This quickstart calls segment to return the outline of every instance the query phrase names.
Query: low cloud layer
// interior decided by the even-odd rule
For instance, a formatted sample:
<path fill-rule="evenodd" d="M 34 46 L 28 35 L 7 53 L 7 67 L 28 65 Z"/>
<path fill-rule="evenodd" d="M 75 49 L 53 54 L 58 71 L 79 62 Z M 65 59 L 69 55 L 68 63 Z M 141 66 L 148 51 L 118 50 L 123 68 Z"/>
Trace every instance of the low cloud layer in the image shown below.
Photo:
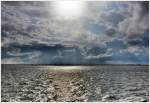
<path fill-rule="evenodd" d="M 109 1 L 105 2 L 95 1 L 91 1 L 83 2 L 86 4 L 85 11 L 80 18 L 71 20 L 66 20 L 60 17 L 55 15 L 52 6 L 52 2 L 26 1 L 25 2 L 21 1 L 2 1 L 1 14 L 1 33 L 2 63 L 5 64 L 131 64 L 148 64 L 149 60 L 149 49 L 148 51 L 149 45 L 149 3 L 145 1 L 131 2 L 125 2 Z"/>

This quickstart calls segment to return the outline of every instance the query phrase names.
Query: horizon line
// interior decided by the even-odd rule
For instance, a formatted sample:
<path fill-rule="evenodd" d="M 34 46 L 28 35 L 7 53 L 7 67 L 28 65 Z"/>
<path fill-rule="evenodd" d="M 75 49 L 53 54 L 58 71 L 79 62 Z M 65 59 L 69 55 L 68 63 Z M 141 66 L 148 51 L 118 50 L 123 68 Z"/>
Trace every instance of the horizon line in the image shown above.
<path fill-rule="evenodd" d="M 48 66 L 94 66 L 107 65 L 142 65 L 140 66 L 145 65 L 150 65 L 148 64 L 2 64 L 1 62 L 1 65 L 38 65 L 45 66 L 43 65 Z"/>

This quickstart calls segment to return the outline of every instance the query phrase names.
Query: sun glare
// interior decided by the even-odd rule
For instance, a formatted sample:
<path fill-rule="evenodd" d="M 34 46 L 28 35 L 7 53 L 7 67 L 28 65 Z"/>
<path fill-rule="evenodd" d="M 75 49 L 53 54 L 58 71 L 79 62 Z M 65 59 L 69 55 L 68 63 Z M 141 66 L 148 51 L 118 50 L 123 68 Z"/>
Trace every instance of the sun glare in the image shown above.
<path fill-rule="evenodd" d="M 54 1 L 52 5 L 54 10 L 55 10 L 56 15 L 57 15 L 65 19 L 74 19 L 78 18 L 82 15 L 84 7 L 84 5 L 82 1 Z"/>

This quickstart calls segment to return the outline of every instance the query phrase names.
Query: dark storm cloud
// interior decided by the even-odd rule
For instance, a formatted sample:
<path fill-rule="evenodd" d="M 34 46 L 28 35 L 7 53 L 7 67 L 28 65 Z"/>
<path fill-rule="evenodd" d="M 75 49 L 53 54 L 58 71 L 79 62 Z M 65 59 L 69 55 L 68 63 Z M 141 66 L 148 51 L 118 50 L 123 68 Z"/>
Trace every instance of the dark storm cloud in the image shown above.
<path fill-rule="evenodd" d="M 105 53 L 107 49 L 106 47 L 102 46 L 101 47 L 97 46 L 94 46 L 88 50 L 87 53 L 88 54 L 90 55 L 91 54 L 97 55 L 101 53 Z"/>
<path fill-rule="evenodd" d="M 65 45 L 57 44 L 50 45 L 40 44 L 36 43 L 38 44 L 35 43 L 35 44 L 24 45 L 26 44 L 22 45 L 24 44 L 20 45 L 19 45 L 15 43 L 12 44 L 10 44 L 8 48 L 7 46 L 6 49 L 17 48 L 19 48 L 24 51 L 28 51 L 32 50 L 30 51 L 35 50 L 40 50 L 45 51 L 49 50 L 54 51 L 60 50 L 66 48 L 70 48 L 70 49 L 74 47 L 68 46 L 65 47 Z M 5 47 L 1 47 L 4 48 L 5 50 Z"/>
<path fill-rule="evenodd" d="M 55 56 L 59 55 L 58 51 L 63 52 L 65 50 L 71 50 L 75 48 L 77 48 L 70 45 L 65 45 L 57 44 L 49 45 L 34 43 L 36 44 L 24 45 L 26 44 L 22 45 L 14 44 L 9 45 L 9 47 L 2 47 L 2 55 L 3 53 L 2 59 L 5 59 L 5 57 L 9 58 L 13 58 L 20 57 L 21 61 L 20 59 L 21 62 L 29 63 L 33 62 L 31 63 L 34 63 L 34 61 L 32 62 L 32 58 L 31 57 L 35 55 L 37 55 L 35 56 L 41 59 L 37 59 L 39 60 L 35 62 L 36 64 L 36 62 L 41 63 L 52 63 L 53 61 L 51 62 L 51 59 L 52 61 L 54 57 L 55 59 Z M 29 59 L 31 59 L 31 60 L 27 61 L 25 61 Z M 34 57 L 33 59 L 34 60 Z"/>
<path fill-rule="evenodd" d="M 112 37 L 115 36 L 116 32 L 117 33 L 115 29 L 113 28 L 109 28 L 111 29 L 107 29 L 106 32 L 107 35 Z"/>
<path fill-rule="evenodd" d="M 128 38 L 127 41 L 128 44 L 134 46 L 140 46 L 149 47 L 149 34 L 150 33 L 146 32 L 142 35 L 138 36 L 134 37 L 136 36 Z"/>

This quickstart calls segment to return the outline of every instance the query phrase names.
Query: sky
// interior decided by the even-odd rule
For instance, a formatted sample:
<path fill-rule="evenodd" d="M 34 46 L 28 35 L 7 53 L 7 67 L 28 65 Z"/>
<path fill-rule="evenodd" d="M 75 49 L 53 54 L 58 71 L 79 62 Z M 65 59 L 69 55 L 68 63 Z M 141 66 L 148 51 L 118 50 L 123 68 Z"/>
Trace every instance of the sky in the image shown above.
<path fill-rule="evenodd" d="M 1 4 L 1 60 L 2 64 L 148 64 L 149 62 L 149 6 L 148 1 L 110 1 L 105 2 L 99 1 L 66 2 L 46 1 L 41 2 L 39 1 L 2 1 Z"/>

